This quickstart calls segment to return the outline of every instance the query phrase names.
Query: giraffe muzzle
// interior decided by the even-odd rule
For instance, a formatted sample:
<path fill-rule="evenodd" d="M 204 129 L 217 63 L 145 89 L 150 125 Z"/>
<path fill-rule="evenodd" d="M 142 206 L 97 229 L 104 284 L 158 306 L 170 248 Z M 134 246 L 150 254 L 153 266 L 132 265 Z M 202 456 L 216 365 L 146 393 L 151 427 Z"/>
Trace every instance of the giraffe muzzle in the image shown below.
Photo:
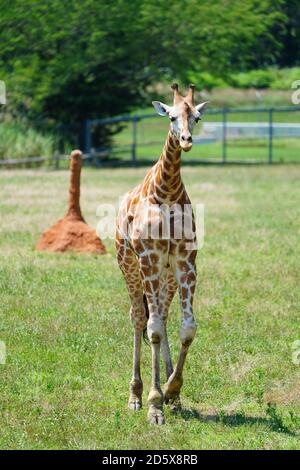
<path fill-rule="evenodd" d="M 188 152 L 192 147 L 192 137 L 191 133 L 187 132 L 182 132 L 182 133 L 180 137 L 180 145 L 183 151 Z"/>
<path fill-rule="evenodd" d="M 181 137 L 180 141 L 180 145 L 183 151 L 187 152 L 191 150 L 193 143 L 192 145 L 192 140 L 186 141 L 188 140 L 183 140 Z"/>

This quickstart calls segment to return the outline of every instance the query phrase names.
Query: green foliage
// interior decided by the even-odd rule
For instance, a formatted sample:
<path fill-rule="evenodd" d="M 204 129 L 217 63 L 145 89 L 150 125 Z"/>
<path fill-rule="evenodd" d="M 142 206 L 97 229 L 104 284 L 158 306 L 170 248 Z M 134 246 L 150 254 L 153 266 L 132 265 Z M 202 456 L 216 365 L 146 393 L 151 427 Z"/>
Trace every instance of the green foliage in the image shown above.
<path fill-rule="evenodd" d="M 271 33 L 274 28 L 278 32 L 284 29 L 286 17 L 281 8 L 284 2 L 280 0 L 264 0 L 259 2 L 255 0 L 247 0 L 243 2 L 236 0 L 230 1 L 221 0 L 214 2 L 207 1 L 197 2 L 191 2 L 192 6 L 198 5 L 198 9 L 189 12 L 189 19 L 190 51 L 194 55 L 193 68 L 196 72 L 205 70 L 211 72 L 215 75 L 226 77 L 234 70 L 254 68 L 268 64 L 276 63 L 277 59 L 280 54 L 281 45 L 275 33 Z"/>
<path fill-rule="evenodd" d="M 200 73 L 191 72 L 189 75 L 190 82 L 195 83 L 197 83 L 199 89 L 204 89 L 210 91 L 214 88 L 224 88 L 228 85 L 225 80 L 219 77 L 215 76 L 211 73 L 207 72 L 198 72 Z"/>
<path fill-rule="evenodd" d="M 275 62 L 280 54 L 280 44 L 273 30 L 280 31 L 284 29 L 286 15 L 282 10 L 283 0 L 232 0 L 204 1 L 192 0 L 169 1 L 163 0 L 118 0 L 112 2 L 105 0 L 71 0 L 67 2 L 40 0 L 0 0 L 1 7 L 0 30 L 0 60 L 1 78 L 7 82 L 8 100 L 7 109 L 31 120 L 36 127 L 51 128 L 58 124 L 65 136 L 78 135 L 85 118 L 102 117 L 124 113 L 139 106 L 148 105 L 150 99 L 147 95 L 147 86 L 164 78 L 172 79 L 177 78 L 185 83 L 190 79 L 190 70 L 200 82 L 211 88 L 212 82 L 209 74 L 227 77 L 233 70 Z M 99 142 L 106 136 L 100 135 Z"/>
<path fill-rule="evenodd" d="M 274 80 L 271 84 L 271 88 L 274 90 L 290 90 L 293 82 L 300 79 L 300 67 L 292 67 L 294 68 L 284 69 L 277 69 L 275 75 Z"/>
<path fill-rule="evenodd" d="M 0 123 L 0 159 L 7 159 L 9 158 L 18 159 L 43 156 L 44 157 L 51 156 L 55 150 L 56 146 L 56 140 L 54 136 L 50 134 L 43 134 L 21 123 L 13 122 L 15 123 Z"/>
<path fill-rule="evenodd" d="M 239 89 L 247 89 L 252 88 L 261 89 L 265 89 L 269 88 L 275 90 L 290 90 L 293 82 L 300 79 L 300 67 L 285 68 L 281 69 L 272 67 L 271 68 L 257 69 L 242 72 L 232 73 L 227 76 L 226 80 L 218 77 L 218 76 L 208 72 L 190 72 L 189 74 L 190 80 L 200 85 L 200 87 L 210 91 L 215 88 L 227 88 L 230 86 Z"/>
<path fill-rule="evenodd" d="M 276 90 L 291 90 L 292 81 L 299 80 L 300 74 L 300 67 L 293 67 L 295 68 L 279 69 L 271 68 L 267 69 L 263 69 L 253 70 L 246 72 L 241 73 L 231 74 L 228 80 L 229 84 L 234 87 L 247 89 L 248 88 L 255 88 L 259 89 L 270 88 Z"/>
<path fill-rule="evenodd" d="M 275 35 L 279 33 L 279 39 L 282 45 L 278 63 L 279 67 L 291 67 L 295 65 L 300 65 L 300 27 L 299 29 L 300 21 L 300 4 L 299 0 L 287 0 L 282 2 L 281 11 L 285 14 L 286 18 L 284 29 L 280 31 L 274 31 Z"/>
<path fill-rule="evenodd" d="M 239 88 L 254 88 L 261 89 L 270 87 L 274 79 L 274 70 L 253 70 L 248 72 L 236 74 L 231 76 L 230 83 L 233 86 Z"/>

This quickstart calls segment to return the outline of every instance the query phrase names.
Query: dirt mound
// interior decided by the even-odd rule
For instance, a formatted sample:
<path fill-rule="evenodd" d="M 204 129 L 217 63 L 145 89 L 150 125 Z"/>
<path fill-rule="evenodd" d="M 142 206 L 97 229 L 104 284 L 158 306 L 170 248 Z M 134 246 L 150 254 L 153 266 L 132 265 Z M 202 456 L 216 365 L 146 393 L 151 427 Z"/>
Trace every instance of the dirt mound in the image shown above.
<path fill-rule="evenodd" d="M 82 153 L 78 150 L 74 150 L 71 155 L 70 164 L 70 176 L 69 203 L 66 215 L 43 233 L 36 246 L 37 251 L 62 252 L 70 251 L 77 252 L 84 252 L 102 254 L 106 252 L 105 247 L 95 231 L 87 225 L 82 215 L 80 207 L 80 178 L 82 159 Z"/>

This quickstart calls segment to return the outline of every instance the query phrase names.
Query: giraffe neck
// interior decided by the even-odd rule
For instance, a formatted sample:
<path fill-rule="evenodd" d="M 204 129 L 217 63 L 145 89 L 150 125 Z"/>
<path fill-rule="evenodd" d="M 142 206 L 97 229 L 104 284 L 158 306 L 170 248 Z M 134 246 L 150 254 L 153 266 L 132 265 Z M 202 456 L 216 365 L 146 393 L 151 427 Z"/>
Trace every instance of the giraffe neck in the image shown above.
<path fill-rule="evenodd" d="M 181 150 L 178 141 L 170 129 L 161 155 L 156 165 L 153 177 L 153 194 L 159 203 L 174 203 L 178 201 L 183 193 L 184 187 L 181 178 L 180 168 L 181 162 Z"/>

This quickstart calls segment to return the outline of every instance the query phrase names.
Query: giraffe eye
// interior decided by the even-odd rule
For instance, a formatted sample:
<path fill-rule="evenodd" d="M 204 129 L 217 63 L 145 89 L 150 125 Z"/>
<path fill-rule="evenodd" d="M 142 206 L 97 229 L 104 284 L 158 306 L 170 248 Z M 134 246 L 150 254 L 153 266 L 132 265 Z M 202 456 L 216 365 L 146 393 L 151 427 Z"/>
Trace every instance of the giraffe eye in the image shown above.
<path fill-rule="evenodd" d="M 199 120 L 202 118 L 198 117 L 194 119 L 196 120 L 195 121 L 196 123 L 200 121 Z"/>
<path fill-rule="evenodd" d="M 176 119 L 175 117 L 170 117 L 170 119 L 173 123 Z"/>

